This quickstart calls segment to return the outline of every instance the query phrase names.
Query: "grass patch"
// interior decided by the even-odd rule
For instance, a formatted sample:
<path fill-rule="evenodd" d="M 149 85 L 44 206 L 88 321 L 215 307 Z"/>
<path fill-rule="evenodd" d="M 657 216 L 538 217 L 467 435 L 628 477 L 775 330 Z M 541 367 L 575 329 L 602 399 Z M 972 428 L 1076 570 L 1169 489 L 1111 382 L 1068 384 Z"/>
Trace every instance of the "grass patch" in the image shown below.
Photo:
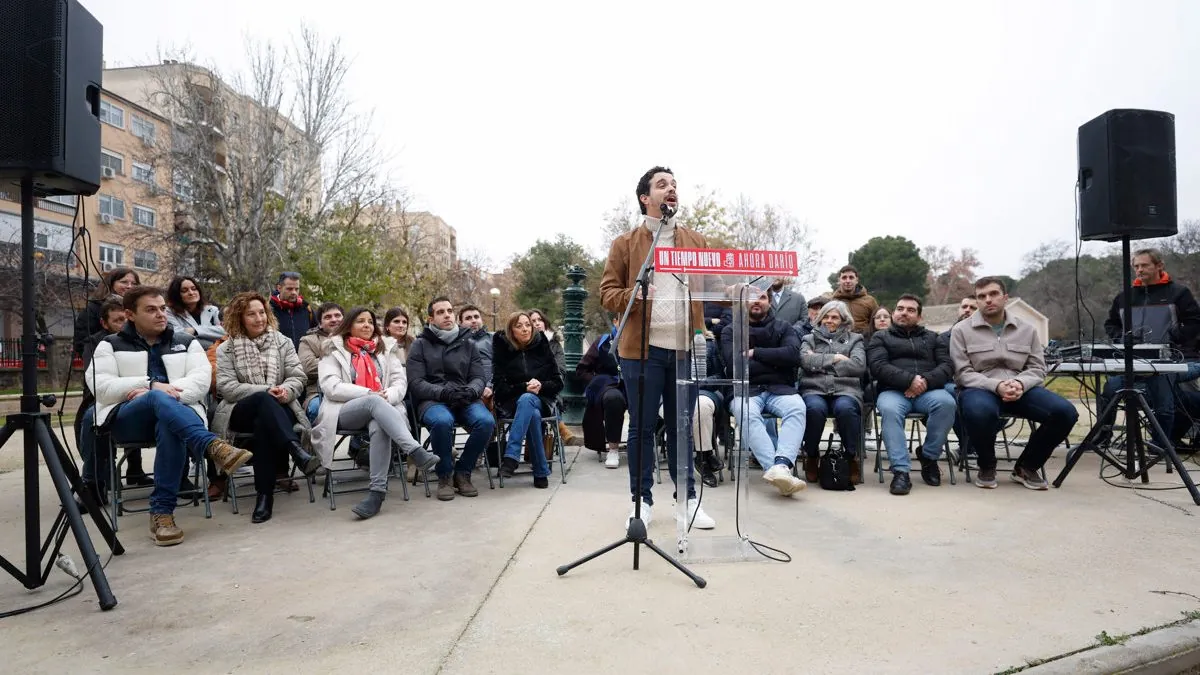
<path fill-rule="evenodd" d="M 1174 621 L 1158 625 L 1146 627 L 1132 633 L 1111 635 L 1104 631 L 1095 636 L 1095 643 L 1081 648 L 1043 659 L 1032 660 L 1023 665 L 1011 667 L 1005 670 L 998 672 L 994 675 L 1014 675 L 1030 668 L 1059 660 L 1100 647 L 1124 645 L 1129 639 L 1162 629 L 1178 626 L 1200 619 L 1200 610 L 1181 611 L 1182 618 Z"/>

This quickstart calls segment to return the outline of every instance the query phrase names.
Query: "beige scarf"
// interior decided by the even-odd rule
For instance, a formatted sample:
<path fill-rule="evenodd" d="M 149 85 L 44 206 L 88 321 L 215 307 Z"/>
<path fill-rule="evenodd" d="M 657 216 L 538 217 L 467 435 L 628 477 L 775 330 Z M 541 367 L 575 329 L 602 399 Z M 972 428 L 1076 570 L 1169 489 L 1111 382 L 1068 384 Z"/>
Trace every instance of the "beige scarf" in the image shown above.
<path fill-rule="evenodd" d="M 273 386 L 278 385 L 279 363 L 277 355 L 273 353 L 276 344 L 275 331 L 269 329 L 257 338 L 235 337 L 230 340 L 233 351 L 235 370 L 240 378 L 245 377 L 248 384 L 266 385 Z"/>

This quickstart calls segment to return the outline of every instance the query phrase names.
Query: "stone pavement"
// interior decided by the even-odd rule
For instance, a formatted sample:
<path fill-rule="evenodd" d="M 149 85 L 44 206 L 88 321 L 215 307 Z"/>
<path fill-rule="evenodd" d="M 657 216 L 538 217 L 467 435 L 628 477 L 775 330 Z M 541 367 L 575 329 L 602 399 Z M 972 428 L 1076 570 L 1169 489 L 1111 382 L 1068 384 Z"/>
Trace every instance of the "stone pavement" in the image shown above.
<path fill-rule="evenodd" d="M 810 489 L 791 499 L 778 498 L 754 477 L 741 525 L 754 539 L 789 552 L 792 563 L 754 562 L 696 565 L 709 585 L 702 591 L 644 548 L 639 572 L 631 570 L 632 547 L 624 547 L 558 578 L 554 568 L 620 537 L 628 503 L 626 470 L 605 470 L 591 451 L 569 448 L 574 462 L 566 486 L 553 477 L 550 490 L 534 490 L 527 475 L 491 492 L 480 475 L 481 497 L 440 503 L 417 491 L 404 503 L 395 485 L 380 517 L 357 523 L 350 512 L 353 496 L 342 497 L 336 512 L 299 494 L 277 497 L 274 520 L 252 526 L 248 499 L 237 517 L 220 503 L 209 521 L 195 508 L 180 508 L 176 516 L 188 539 L 179 547 L 159 549 L 150 544 L 145 515 L 122 516 L 120 535 L 128 553 L 110 562 L 107 574 L 121 605 L 100 613 L 92 591 L 34 613 L 0 621 L 6 672 L 278 672 L 511 673 L 722 673 L 991 673 L 1088 646 L 1102 630 L 1113 636 L 1174 621 L 1200 605 L 1194 561 L 1200 559 L 1199 510 L 1182 490 L 1141 493 L 1109 486 L 1096 478 L 1097 460 L 1086 456 L 1061 489 L 1037 494 L 1005 480 L 992 492 L 964 484 L 931 488 L 917 480 L 911 496 L 893 497 L 872 477 L 852 494 Z M 21 472 L 0 473 L 0 554 L 22 561 Z M 28 593 L 7 576 L 0 577 L 0 611 L 47 599 L 67 587 L 66 577 L 56 570 L 43 590 Z M 717 535 L 734 533 L 733 485 L 705 491 L 705 507 L 718 521 Z M 669 486 L 659 486 L 651 537 L 670 550 L 675 539 Z M 1156 471 L 1155 486 L 1177 485 L 1177 478 Z M 43 483 L 42 507 L 54 507 L 50 488 Z M 1052 479 L 1063 459 L 1056 455 L 1048 468 Z M 13 468 L 11 443 L 0 467 Z M 64 547 L 82 567 L 73 542 Z"/>

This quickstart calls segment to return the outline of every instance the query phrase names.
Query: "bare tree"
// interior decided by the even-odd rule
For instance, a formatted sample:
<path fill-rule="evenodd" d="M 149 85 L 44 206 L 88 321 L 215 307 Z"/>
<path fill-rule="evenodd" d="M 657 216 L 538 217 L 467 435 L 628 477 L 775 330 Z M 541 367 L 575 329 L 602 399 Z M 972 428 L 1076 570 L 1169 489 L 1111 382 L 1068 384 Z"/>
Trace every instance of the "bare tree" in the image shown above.
<path fill-rule="evenodd" d="M 927 284 L 929 291 L 926 297 L 926 303 L 930 305 L 945 304 L 969 294 L 976 276 L 976 270 L 980 264 L 975 250 L 967 248 L 962 249 L 956 254 L 948 246 L 925 246 L 920 255 L 929 265 Z"/>
<path fill-rule="evenodd" d="M 617 237 L 630 231 L 642 223 L 643 218 L 637 205 L 632 199 L 622 198 L 606 213 L 600 236 L 599 249 L 600 255 L 607 256 L 612 243 Z"/>
<path fill-rule="evenodd" d="M 795 281 L 802 285 L 814 282 L 817 278 L 817 270 L 824 253 L 814 246 L 810 227 L 783 207 L 768 204 L 760 206 L 743 194 L 729 208 L 730 231 L 726 239 L 733 248 L 764 250 L 795 251 L 798 255 L 799 275 Z"/>

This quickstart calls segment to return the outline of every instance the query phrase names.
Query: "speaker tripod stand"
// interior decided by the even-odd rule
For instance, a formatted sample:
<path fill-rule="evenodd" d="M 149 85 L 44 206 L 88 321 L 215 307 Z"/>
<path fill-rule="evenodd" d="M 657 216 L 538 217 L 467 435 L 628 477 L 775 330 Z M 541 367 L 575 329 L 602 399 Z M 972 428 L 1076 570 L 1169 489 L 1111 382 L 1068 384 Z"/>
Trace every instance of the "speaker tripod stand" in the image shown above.
<path fill-rule="evenodd" d="M 0 567 L 29 589 L 36 589 L 45 584 L 68 532 L 73 534 L 102 609 L 108 610 L 118 605 L 72 493 L 78 494 L 114 555 L 121 555 L 124 550 L 89 490 L 84 489 L 81 478 L 62 444 L 52 433 L 48 413 L 39 412 L 39 398 L 37 394 L 37 343 L 34 330 L 34 194 L 33 177 L 27 176 L 21 179 L 22 341 L 22 391 L 20 413 L 9 415 L 0 433 L 0 447 L 9 442 L 18 430 L 22 432 L 24 473 L 25 571 L 0 556 Z M 41 537 L 39 456 L 43 459 L 60 502 L 59 512 L 45 540 Z"/>
<path fill-rule="evenodd" d="M 1166 433 L 1160 426 L 1143 394 L 1134 387 L 1132 308 L 1132 283 L 1130 263 L 1130 236 L 1122 236 L 1122 252 L 1124 263 L 1122 301 L 1124 376 L 1123 386 L 1097 417 L 1097 423 L 1077 446 L 1069 452 L 1065 466 L 1053 482 L 1054 487 L 1059 487 L 1084 453 L 1090 450 L 1098 455 L 1102 461 L 1120 469 L 1126 478 L 1131 480 L 1140 475 L 1142 483 L 1149 483 L 1149 468 L 1165 457 L 1178 473 L 1195 503 L 1200 506 L 1200 493 Z M 1109 450 L 1100 446 L 1097 441 L 1104 429 L 1103 420 L 1114 419 L 1118 409 L 1124 410 L 1126 425 L 1124 444 L 1124 463 Z M 1141 432 L 1144 425 L 1161 444 L 1161 456 L 1147 462 L 1145 442 Z"/>

